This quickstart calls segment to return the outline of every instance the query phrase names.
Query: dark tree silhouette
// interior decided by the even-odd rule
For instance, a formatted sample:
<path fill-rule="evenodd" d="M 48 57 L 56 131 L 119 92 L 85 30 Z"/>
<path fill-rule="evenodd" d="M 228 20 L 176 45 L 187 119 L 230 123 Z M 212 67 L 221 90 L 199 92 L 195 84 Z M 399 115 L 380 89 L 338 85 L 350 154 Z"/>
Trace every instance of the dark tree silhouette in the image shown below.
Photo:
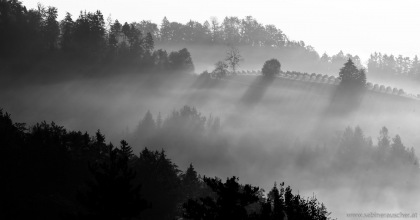
<path fill-rule="evenodd" d="M 211 190 L 215 193 L 214 197 L 205 197 L 198 200 L 190 200 L 183 205 L 184 209 L 184 217 L 188 219 L 247 219 L 249 215 L 246 210 L 246 206 L 255 203 L 259 200 L 258 193 L 260 188 L 249 185 L 239 185 L 237 177 L 228 178 L 224 184 L 219 178 L 210 178 L 204 177 L 203 180 Z"/>
<path fill-rule="evenodd" d="M 280 183 L 280 191 L 276 184 L 276 182 L 273 187 L 267 196 L 267 202 L 271 211 L 271 213 L 269 217 L 271 219 L 283 219 L 285 216 L 284 207 L 285 209 L 284 198 L 284 183 Z"/>
<path fill-rule="evenodd" d="M 4 0 L 0 2 L 1 7 L 0 20 L 0 31 L 5 34 L 0 35 L 0 66 L 12 77 L 16 72 L 25 77 L 34 69 L 41 77 L 53 73 L 68 74 L 66 72 L 73 74 L 84 74 L 83 68 L 98 70 L 108 66 L 110 71 L 121 68 L 139 71 L 151 73 L 157 71 L 166 73 L 174 71 L 181 72 L 194 72 L 194 67 L 191 57 L 186 48 L 168 55 L 165 51 L 154 51 L 156 39 L 159 35 L 157 25 L 147 21 L 128 23 L 121 23 L 117 20 L 109 25 L 108 30 L 101 11 L 91 12 L 81 11 L 77 19 L 73 20 L 71 14 L 67 13 L 62 21 L 58 22 L 57 17 L 58 12 L 56 8 L 51 6 L 46 8 L 41 5 L 36 9 L 27 10 L 18 0 L 8 1 Z M 201 25 L 193 22 L 191 35 Z M 178 38 L 178 33 L 173 33 L 170 40 Z M 93 71 L 94 75 L 99 71 Z"/>
<path fill-rule="evenodd" d="M 348 60 L 340 70 L 339 75 L 339 79 L 340 77 L 341 81 L 340 85 L 344 87 L 353 88 L 358 88 L 356 89 L 364 88 L 366 84 L 366 75 L 364 70 L 360 68 L 360 70 L 356 67 L 351 59 L 348 59 Z"/>
<path fill-rule="evenodd" d="M 208 178 L 204 177 L 204 181 L 213 192 L 211 195 L 194 200 L 190 199 L 183 205 L 184 211 L 183 216 L 188 219 L 259 219 L 263 220 L 270 219 L 296 219 L 319 220 L 327 220 L 330 214 L 322 203 L 319 203 L 315 197 L 306 199 L 301 198 L 299 195 L 293 195 L 291 187 L 283 188 L 284 184 L 283 182 L 278 190 L 276 183 L 267 195 L 267 199 L 263 198 L 258 187 L 254 187 L 250 185 L 240 185 L 236 177 L 228 178 L 224 184 L 217 178 Z M 254 204 L 260 207 L 257 209 L 253 209 Z"/>
<path fill-rule="evenodd" d="M 237 17 L 225 17 L 220 25 L 216 18 L 201 23 L 191 20 L 184 24 L 177 22 L 171 22 L 165 17 L 162 21 L 161 27 L 149 21 L 113 23 L 107 31 L 101 11 L 91 12 L 81 12 L 78 18 L 73 21 L 68 13 L 58 26 L 57 17 L 57 9 L 53 7 L 40 7 L 28 10 L 22 3 L 16 0 L 2 0 L 0 17 L 0 44 L 2 49 L 0 55 L 2 64 L 13 71 L 21 71 L 31 69 L 35 69 L 40 72 L 54 72 L 71 67 L 78 69 L 80 64 L 88 61 L 89 65 L 98 68 L 105 63 L 113 67 L 138 69 L 143 70 L 156 68 L 161 71 L 160 65 L 155 65 L 160 62 L 153 54 L 151 42 L 159 44 L 183 44 L 187 46 L 198 44 L 205 45 L 218 45 L 240 47 L 266 48 L 267 51 L 276 50 L 285 58 L 299 56 L 302 68 L 332 73 L 338 70 L 348 59 L 352 59 L 356 67 L 361 68 L 360 57 L 346 54 L 341 51 L 335 55 L 329 56 L 325 53 L 321 56 L 310 46 L 301 41 L 290 40 L 282 31 L 273 25 L 263 25 L 250 15 L 241 19 Z M 420 79 L 420 63 L 417 57 L 412 58 L 401 56 L 388 55 L 374 52 L 369 60 L 368 69 L 369 73 L 395 78 L 394 76 Z M 238 66 L 230 65 L 232 72 L 236 72 Z M 51 58 L 58 60 L 52 65 L 48 63 Z M 295 62 L 290 59 L 283 59 L 284 63 Z M 186 71 L 192 71 L 191 65 L 187 64 Z M 72 65 L 72 61 L 77 61 L 78 65 Z M 57 71 L 41 71 L 47 69 Z M 56 56 L 63 54 L 67 56 Z"/>
<path fill-rule="evenodd" d="M 151 209 L 146 210 L 141 215 L 142 218 L 151 219 L 171 219 L 179 213 L 179 206 L 183 199 L 181 180 L 179 177 L 180 171 L 177 166 L 167 157 L 165 151 L 151 151 L 147 148 L 146 148 L 140 152 L 139 158 L 134 161 L 134 169 L 138 175 L 136 182 L 142 184 L 142 188 L 141 193 L 147 201 L 151 203 Z"/>
<path fill-rule="evenodd" d="M 121 34 L 121 30 L 122 26 L 118 20 L 114 20 L 116 21 L 114 23 L 110 25 L 110 28 L 108 38 L 108 44 L 110 48 L 111 52 L 111 55 L 114 51 L 114 56 L 118 56 L 118 47 L 119 39 Z"/>
<path fill-rule="evenodd" d="M 50 50 L 53 50 L 57 48 L 58 44 L 58 37 L 60 32 L 59 25 L 58 21 L 56 20 L 58 15 L 57 12 L 58 14 L 57 8 L 53 7 L 48 7 L 46 11 L 45 12 L 45 21 L 44 28 L 43 32 L 46 40 L 45 39 L 47 46 Z"/>
<path fill-rule="evenodd" d="M 71 50 L 74 46 L 73 44 L 74 44 L 73 34 L 74 22 L 72 19 L 71 14 L 67 12 L 65 17 L 60 23 L 61 34 L 60 37 L 60 45 L 62 50 L 65 51 Z"/>
<path fill-rule="evenodd" d="M 1 204 L 3 209 L 0 215 L 1 219 L 8 219 L 12 216 L 18 219 L 34 218 L 39 219 L 81 218 L 94 219 L 98 218 L 107 219 L 173 219 L 182 216 L 192 219 L 278 219 L 284 217 L 288 219 L 328 219 L 329 214 L 323 204 L 318 202 L 316 197 L 306 198 L 293 194 L 290 187 L 284 188 L 284 184 L 275 185 L 265 197 L 257 187 L 239 184 L 237 178 L 233 177 L 224 182 L 216 178 L 201 178 L 191 164 L 184 174 L 178 168 L 166 155 L 164 151 L 152 151 L 146 148 L 138 156 L 134 156 L 128 142 L 122 141 L 119 148 L 114 148 L 112 144 L 105 144 L 105 137 L 99 130 L 92 138 L 86 133 L 74 131 L 69 132 L 64 128 L 53 123 L 42 122 L 28 128 L 23 124 L 13 122 L 8 114 L 0 110 L 0 172 L 4 181 L 0 182 Z M 314 158 L 301 164 L 316 175 L 324 175 L 326 169 L 331 169 L 334 175 L 321 177 L 332 181 L 350 175 L 352 179 L 374 178 L 379 186 L 408 187 L 415 187 L 418 179 L 419 165 L 414 149 L 405 147 L 400 136 L 396 135 L 391 139 L 388 131 L 385 127 L 381 129 L 378 145 L 374 146 L 369 138 L 365 137 L 361 129 L 348 127 L 339 137 L 332 150 L 317 148 L 310 150 L 310 156 Z M 191 133 L 204 127 L 209 129 L 215 123 L 213 118 L 208 120 L 192 107 L 184 107 L 162 122 L 162 129 L 167 129 L 166 134 L 176 130 L 184 130 L 188 135 L 188 142 L 200 132 Z M 80 196 L 81 205 L 76 198 L 77 189 L 87 183 L 87 187 Z M 389 176 L 382 173 L 392 173 L 393 177 L 408 181 L 389 181 Z M 287 152 L 305 159 L 303 151 L 300 156 L 296 150 Z M 170 146 L 177 141 L 169 138 L 165 145 Z M 158 138 L 168 138 L 163 131 Z M 352 175 L 360 174 L 361 170 L 369 175 Z M 149 203 L 144 202 L 140 195 Z M 79 217 L 73 213 L 80 213 Z"/>
<path fill-rule="evenodd" d="M 129 159 L 132 155 L 132 150 L 125 141 L 121 141 L 121 145 L 120 149 L 114 148 L 112 144 L 108 144 L 108 152 L 104 159 L 100 162 L 96 163 L 89 168 L 95 180 L 88 182 L 89 190 L 84 194 L 80 195 L 80 201 L 86 208 L 88 212 L 81 215 L 88 219 L 128 219 L 139 216 L 140 212 L 147 208 L 147 204 L 145 200 L 140 197 L 140 191 L 141 185 L 133 185 L 135 174 L 132 168 L 129 167 Z"/>
<path fill-rule="evenodd" d="M 200 177 L 195 170 L 192 164 L 190 164 L 190 165 L 184 174 L 181 175 L 183 189 L 184 191 L 184 195 L 187 200 L 192 199 L 199 195 L 202 185 L 202 181 L 201 183 Z"/>
<path fill-rule="evenodd" d="M 185 48 L 177 52 L 171 52 L 169 55 L 168 59 L 170 68 L 175 71 L 180 71 L 184 72 L 191 73 L 194 71 L 194 67 L 191 56 L 187 49 Z"/>
<path fill-rule="evenodd" d="M 358 69 L 350 57 L 348 60 L 340 70 L 338 80 L 339 78 L 340 82 L 332 97 L 332 103 L 327 110 L 329 114 L 336 115 L 343 115 L 348 114 L 352 112 L 357 109 L 361 102 L 365 94 L 366 90 L 366 75 L 364 69 Z"/>
<path fill-rule="evenodd" d="M 77 55 L 85 58 L 94 59 L 100 59 L 105 48 L 105 24 L 103 16 L 99 10 L 93 13 L 89 12 L 81 12 L 78 18 L 74 24 L 73 33 L 75 45 L 75 51 L 77 51 Z"/>
<path fill-rule="evenodd" d="M 281 70 L 281 66 L 280 62 L 276 59 L 272 59 L 265 62 L 262 69 L 262 73 L 264 76 L 271 77 L 279 74 Z"/>

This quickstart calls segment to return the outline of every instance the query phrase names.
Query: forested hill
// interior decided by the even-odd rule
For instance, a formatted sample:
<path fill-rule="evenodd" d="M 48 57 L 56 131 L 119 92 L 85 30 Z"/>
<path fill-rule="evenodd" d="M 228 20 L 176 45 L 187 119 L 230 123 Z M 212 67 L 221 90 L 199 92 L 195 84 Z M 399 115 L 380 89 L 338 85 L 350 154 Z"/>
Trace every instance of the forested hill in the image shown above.
<path fill-rule="evenodd" d="M 164 150 L 156 151 L 144 148 L 137 157 L 127 142 L 122 140 L 117 148 L 112 143 L 106 144 L 104 135 L 98 130 L 94 136 L 78 131 L 68 131 L 64 128 L 53 123 L 42 122 L 29 127 L 22 123 L 14 123 L 8 114 L 0 110 L 0 150 L 2 158 L 0 167 L 4 180 L 0 184 L 1 197 L 0 202 L 2 208 L 0 214 L 0 219 L 107 219 L 111 220 L 128 219 L 192 219 L 236 219 L 281 219 L 287 216 L 292 219 L 327 219 L 330 214 L 324 205 L 315 198 L 304 198 L 297 194 L 293 194 L 291 187 L 285 187 L 284 183 L 276 185 L 265 195 L 264 190 L 249 184 L 240 184 L 238 178 L 234 176 L 223 181 L 219 178 L 201 177 L 191 164 L 184 173 L 167 156 Z"/>
<path fill-rule="evenodd" d="M 263 25 L 250 16 L 241 19 L 237 17 L 227 17 L 221 22 L 213 19 L 202 24 L 191 20 L 185 24 L 168 21 L 165 17 L 160 25 L 147 21 L 129 23 L 117 20 L 106 22 L 103 15 L 100 11 L 92 12 L 82 12 L 78 15 L 67 14 L 62 20 L 58 20 L 58 9 L 52 6 L 46 7 L 40 5 L 35 9 L 28 9 L 17 0 L 9 1 L 4 0 L 0 2 L 2 10 L 0 22 L 0 31 L 5 34 L 0 35 L 0 61 L 4 72 L 14 71 L 27 73 L 28 71 L 45 72 L 52 72 L 77 65 L 77 70 L 100 71 L 103 64 L 110 66 L 136 67 L 143 70 L 155 65 L 163 65 L 170 56 L 164 51 L 154 51 L 154 47 L 181 50 L 183 46 L 190 50 L 194 51 L 193 58 L 198 65 L 198 73 L 202 70 L 201 65 L 213 65 L 214 57 L 219 57 L 220 52 L 224 55 L 227 46 L 240 46 L 245 55 L 255 53 L 255 57 L 245 58 L 250 65 L 264 61 L 254 60 L 265 54 L 259 59 L 265 59 L 266 55 L 281 58 L 284 68 L 309 72 L 325 72 L 329 69 L 338 69 L 350 56 L 359 67 L 360 60 L 357 56 L 345 55 L 341 52 L 335 56 L 321 58 L 314 48 L 301 41 L 290 40 L 280 29 L 273 25 Z"/>
<path fill-rule="evenodd" d="M 281 29 L 273 25 L 260 23 L 250 15 L 244 18 L 232 17 L 226 17 L 219 21 L 216 17 L 202 23 L 191 20 L 184 24 L 174 21 L 169 21 L 165 16 L 159 25 L 146 20 L 129 23 L 117 19 L 106 21 L 101 11 L 91 12 L 82 12 L 78 15 L 67 14 L 63 19 L 59 20 L 58 15 L 58 9 L 52 6 L 46 7 L 40 5 L 35 9 L 28 9 L 17 0 L 1 0 L 0 4 L 2 12 L 0 14 L 0 30 L 2 34 L 0 38 L 0 66 L 2 72 L 53 72 L 63 72 L 62 69 L 70 69 L 76 65 L 75 71 L 100 72 L 111 67 L 122 68 L 131 68 L 144 70 L 159 66 L 159 70 L 165 69 L 166 63 L 177 62 L 175 56 L 171 58 L 165 50 L 174 50 L 178 51 L 185 48 L 190 52 L 194 60 L 196 73 L 210 68 L 218 60 L 225 55 L 227 48 L 232 46 L 239 47 L 245 61 L 242 66 L 245 69 L 258 69 L 264 61 L 274 57 L 281 61 L 284 70 L 297 71 L 320 74 L 335 74 L 350 57 L 359 69 L 364 63 L 368 74 L 379 79 L 387 78 L 391 80 L 420 79 L 420 63 L 417 57 L 411 58 L 401 55 L 373 53 L 367 63 L 361 61 L 357 55 L 346 54 L 341 51 L 334 55 L 320 54 L 311 46 L 302 41 L 291 40 Z M 192 67 L 187 67 L 187 71 L 194 71 Z"/>
<path fill-rule="evenodd" d="M 184 24 L 179 23 L 175 21 L 170 21 L 165 17 L 160 24 L 156 24 L 149 21 L 142 21 L 133 23 L 143 34 L 152 33 L 157 45 L 166 48 L 177 48 L 181 45 L 188 48 L 192 53 L 195 60 L 197 64 L 212 61 L 212 57 L 223 56 L 224 48 L 232 46 L 240 47 L 246 60 L 245 69 L 253 68 L 268 59 L 274 57 L 282 61 L 284 69 L 290 70 L 331 74 L 336 73 L 350 57 L 358 68 L 362 67 L 366 68 L 368 73 L 373 76 L 390 78 L 391 79 L 400 78 L 420 80 L 420 63 L 416 55 L 412 58 L 402 55 L 385 54 L 378 52 L 373 52 L 367 62 L 363 61 L 356 55 L 347 54 L 340 50 L 337 54 L 322 54 L 314 48 L 303 41 L 298 41 L 290 39 L 281 29 L 273 25 L 260 23 L 250 15 L 244 18 L 232 17 L 226 17 L 220 21 L 216 18 L 212 18 L 208 21 L 201 23 L 191 20 Z M 196 54 L 200 54 L 200 56 L 194 56 Z M 204 57 L 201 61 L 200 57 Z"/>
<path fill-rule="evenodd" d="M 176 73 L 190 73 L 194 71 L 194 66 L 190 54 L 187 49 L 169 52 L 154 49 L 154 38 L 150 33 L 144 34 L 133 24 L 117 28 L 118 25 L 107 26 L 103 15 L 100 11 L 92 12 L 83 12 L 75 19 L 68 13 L 62 21 L 57 20 L 58 12 L 57 8 L 50 6 L 45 8 L 41 5 L 36 9 L 28 9 L 16 0 L 0 0 L 0 7 L 0 71 L 5 79 L 2 83 L 8 84 L 7 76 L 13 80 L 21 78 L 27 79 L 29 75 L 38 80 L 54 80 L 81 75 L 98 75 L 102 76 L 106 73 L 116 74 L 128 70 L 132 72 L 143 73 L 149 71 L 163 73 L 167 72 Z"/>

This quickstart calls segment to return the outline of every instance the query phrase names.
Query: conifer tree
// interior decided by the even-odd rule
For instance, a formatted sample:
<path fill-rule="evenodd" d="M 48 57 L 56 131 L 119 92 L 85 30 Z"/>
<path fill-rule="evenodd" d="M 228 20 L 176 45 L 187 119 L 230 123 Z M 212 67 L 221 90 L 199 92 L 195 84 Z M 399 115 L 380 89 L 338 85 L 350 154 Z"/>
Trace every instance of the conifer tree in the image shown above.
<path fill-rule="evenodd" d="M 107 145 L 108 151 L 106 156 L 102 161 L 97 162 L 90 166 L 90 170 L 93 176 L 93 180 L 88 183 L 89 189 L 84 193 L 79 194 L 80 203 L 86 207 L 87 212 L 81 215 L 91 219 L 130 219 L 139 216 L 140 212 L 147 208 L 147 204 L 145 200 L 140 197 L 140 191 L 141 185 L 133 185 L 133 181 L 135 177 L 135 173 L 128 163 L 131 149 L 125 141 L 121 141 L 121 149 L 116 148 L 111 144 Z"/>
<path fill-rule="evenodd" d="M 359 70 L 355 65 L 352 60 L 353 59 L 348 59 L 348 60 L 340 70 L 339 75 L 340 80 L 341 78 L 341 83 L 339 84 L 343 87 L 350 88 L 364 88 L 366 84 L 366 75 L 364 70 L 363 69 Z"/>

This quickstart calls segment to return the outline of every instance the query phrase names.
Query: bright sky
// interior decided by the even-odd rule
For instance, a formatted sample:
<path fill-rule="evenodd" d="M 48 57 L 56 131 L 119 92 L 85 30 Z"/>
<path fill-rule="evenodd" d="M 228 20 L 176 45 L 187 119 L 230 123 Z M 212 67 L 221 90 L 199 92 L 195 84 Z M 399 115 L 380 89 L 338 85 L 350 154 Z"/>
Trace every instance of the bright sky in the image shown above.
<path fill-rule="evenodd" d="M 22 0 L 23 4 L 30 8 L 34 8 L 39 1 L 46 6 L 54 6 L 58 8 L 60 21 L 64 16 L 64 12 L 69 11 L 76 18 L 81 10 L 93 11 L 98 9 L 102 11 L 105 17 L 109 16 L 120 21 L 133 21 L 150 20 L 155 23 L 160 24 L 165 15 L 169 20 L 184 23 L 190 19 L 202 22 L 215 15 L 221 22 L 225 16 L 237 16 L 242 18 L 250 14 L 262 24 L 274 24 L 293 40 L 302 40 L 311 45 L 321 54 L 326 51 L 329 55 L 335 54 L 342 49 L 344 53 L 358 54 L 364 62 L 369 58 L 369 54 L 375 51 L 397 55 L 400 54 L 411 57 L 420 53 L 420 1 L 416 0 L 261 0 L 255 1 L 219 0 L 109 0 Z"/>

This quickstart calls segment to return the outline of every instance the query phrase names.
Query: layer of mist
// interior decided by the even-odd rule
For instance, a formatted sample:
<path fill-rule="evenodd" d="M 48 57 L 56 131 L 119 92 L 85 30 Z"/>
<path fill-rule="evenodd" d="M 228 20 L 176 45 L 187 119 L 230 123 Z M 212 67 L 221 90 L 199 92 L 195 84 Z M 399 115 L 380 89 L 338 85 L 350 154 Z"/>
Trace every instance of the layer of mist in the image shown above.
<path fill-rule="evenodd" d="M 419 180 L 403 172 L 391 172 L 383 168 L 376 170 L 364 170 L 362 166 L 353 164 L 359 161 L 349 155 L 349 166 L 355 166 L 358 170 L 353 171 L 341 170 L 326 159 L 336 157 L 345 128 L 359 126 L 363 131 L 364 137 L 370 137 L 375 148 L 381 127 L 388 126 L 391 138 L 399 134 L 405 146 L 419 151 L 418 144 L 420 140 L 416 132 L 420 129 L 418 124 L 411 122 L 418 119 L 419 102 L 401 97 L 371 92 L 364 93 L 359 104 L 352 109 L 339 112 L 331 113 L 333 96 L 337 86 L 282 79 L 266 80 L 260 77 L 248 76 L 231 77 L 222 80 L 193 76 L 156 76 L 124 74 L 113 77 L 105 78 L 88 78 L 58 83 L 22 86 L 20 90 L 9 89 L 2 92 L 0 98 L 3 108 L 12 114 L 16 121 L 24 121 L 30 124 L 43 120 L 53 121 L 70 129 L 95 132 L 99 127 L 111 142 L 116 143 L 122 138 L 127 139 L 135 148 L 136 155 L 143 147 L 159 150 L 164 149 L 175 162 L 184 168 L 193 163 L 200 173 L 210 176 L 218 176 L 223 178 L 234 175 L 240 176 L 242 181 L 261 186 L 268 190 L 274 181 L 285 181 L 306 196 L 311 196 L 309 192 L 315 192 L 317 197 L 326 204 L 336 217 L 342 217 L 351 210 L 373 210 L 378 211 L 401 210 L 412 211 L 416 206 L 416 198 L 419 194 L 417 186 L 407 187 Z M 139 132 L 139 127 L 148 110 L 156 121 L 159 113 L 163 122 L 185 105 L 193 107 L 199 116 L 206 118 L 206 125 L 211 126 L 210 120 L 219 120 L 216 131 L 212 132 L 188 127 L 182 129 L 175 123 L 174 128 L 154 138 L 141 136 L 148 132 Z"/>
<path fill-rule="evenodd" d="M 184 25 L 164 19 L 160 27 L 148 21 L 129 23 L 109 20 L 105 22 L 102 12 L 81 12 L 77 18 L 69 14 L 61 21 L 57 21 L 57 8 L 40 6 L 36 9 L 27 9 L 18 1 L 0 1 L 0 113 L 0 140 L 7 146 L 0 149 L 6 155 L 4 171 L 11 179 L 4 182 L 14 189 L 7 194 L 15 202 L 42 216 L 43 201 L 51 207 L 60 206 L 70 213 L 81 206 L 65 187 L 78 185 L 96 174 L 89 163 L 110 159 L 104 166 L 113 164 L 113 159 L 123 161 L 121 168 L 128 180 L 119 190 L 130 190 L 130 168 L 136 168 L 140 176 L 136 184 L 151 176 L 165 180 L 150 181 L 146 187 L 155 190 L 154 182 L 159 182 L 159 196 L 153 195 L 153 191 L 146 192 L 146 197 L 163 206 L 144 213 L 170 220 L 182 212 L 180 207 L 189 197 L 188 184 L 181 186 L 186 177 L 180 170 L 190 170 L 196 181 L 222 183 L 216 179 L 200 178 L 197 174 L 224 179 L 234 176 L 240 177 L 240 182 L 260 186 L 268 192 L 274 183 L 290 185 L 301 198 L 318 198 L 333 213 L 331 217 L 346 218 L 349 213 L 373 212 L 380 213 L 401 212 L 410 213 L 420 206 L 419 163 L 416 152 L 420 152 L 420 106 L 419 95 L 420 63 L 417 57 L 412 58 L 374 53 L 366 65 L 357 55 L 345 54 L 341 51 L 335 55 L 320 54 L 304 42 L 291 40 L 276 26 L 259 24 L 253 17 L 226 17 L 221 24 L 214 20 L 202 24 L 192 21 Z M 165 189 L 172 187 L 167 178 L 181 187 L 173 191 L 171 205 L 157 200 L 167 197 Z M 162 174 L 148 170 L 149 162 L 157 169 L 160 161 L 160 157 L 166 164 L 170 172 Z M 35 187 L 43 193 L 25 186 L 27 180 L 25 174 L 33 178 Z M 59 177 L 63 176 L 77 179 L 65 185 Z M 235 177 L 228 179 L 240 191 Z M 245 75 L 243 70 L 260 72 Z M 74 173 L 62 172 L 71 166 Z M 63 130 L 82 131 L 68 134 Z M 132 209 L 138 217 L 141 210 Z M 105 180 L 104 185 L 115 182 Z M 140 195 L 128 193 L 128 197 Z M 120 142 L 120 148 L 113 148 Z"/>

